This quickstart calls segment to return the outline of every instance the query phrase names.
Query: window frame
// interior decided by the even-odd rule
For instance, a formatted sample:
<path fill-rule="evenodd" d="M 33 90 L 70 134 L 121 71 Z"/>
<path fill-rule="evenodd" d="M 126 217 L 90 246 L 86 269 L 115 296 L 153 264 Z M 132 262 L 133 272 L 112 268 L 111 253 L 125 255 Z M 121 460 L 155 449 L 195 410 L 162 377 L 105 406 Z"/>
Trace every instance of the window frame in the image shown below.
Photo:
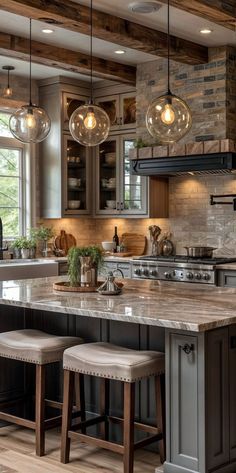
<path fill-rule="evenodd" d="M 22 150 L 22 187 L 23 185 L 22 194 L 22 215 L 21 219 L 22 221 L 21 226 L 22 236 L 26 234 L 27 229 L 36 225 L 37 219 L 37 197 L 38 181 L 36 175 L 36 170 L 38 173 L 38 166 L 36 166 L 36 162 L 38 161 L 39 157 L 38 153 L 39 149 L 37 145 L 32 143 L 23 143 L 18 140 L 12 135 L 12 137 L 6 137 L 0 136 L 0 147 L 2 142 L 3 143 L 13 148 Z M 10 115 L 24 104 L 19 101 L 14 101 L 14 106 L 7 98 L 7 103 L 0 97 L 0 113 Z M 5 238 L 4 233 L 3 235 L 4 240 L 11 241 L 17 237 Z"/>

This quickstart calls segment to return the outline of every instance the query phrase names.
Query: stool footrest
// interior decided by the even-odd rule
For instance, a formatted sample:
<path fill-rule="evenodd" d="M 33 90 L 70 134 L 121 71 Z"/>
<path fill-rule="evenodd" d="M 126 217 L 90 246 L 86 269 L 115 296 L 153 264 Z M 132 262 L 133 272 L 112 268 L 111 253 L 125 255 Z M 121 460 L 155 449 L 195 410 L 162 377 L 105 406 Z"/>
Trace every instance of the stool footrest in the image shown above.
<path fill-rule="evenodd" d="M 92 445 L 96 445 L 98 447 L 113 451 L 117 453 L 122 454 L 124 453 L 124 449 L 123 445 L 121 445 L 111 442 L 97 438 L 84 434 L 76 432 L 70 430 L 69 432 L 68 430 L 68 437 L 71 439 L 78 439 L 82 442 Z"/>
<path fill-rule="evenodd" d="M 10 414 L 2 412 L 0 412 L 0 419 L 5 421 L 8 422 L 12 423 L 35 430 L 35 422 L 30 420 L 26 419 Z"/>
<path fill-rule="evenodd" d="M 141 431 L 150 433 L 154 435 L 161 433 L 159 428 L 137 422 L 134 422 L 134 426 L 137 430 L 141 430 Z M 121 424 L 119 423 L 123 424 L 125 419 L 113 416 L 108 416 L 109 421 L 113 422 L 111 423 Z"/>
<path fill-rule="evenodd" d="M 153 435 L 139 441 L 135 443 L 134 444 L 134 448 L 135 450 L 141 448 L 143 448 L 148 445 L 156 441 L 159 441 L 163 439 L 163 434 L 160 433 L 160 434 Z"/>
<path fill-rule="evenodd" d="M 80 429 L 83 427 L 87 427 L 95 425 L 106 421 L 106 416 L 104 415 L 105 416 L 100 416 L 92 418 L 88 420 L 82 421 L 77 424 L 74 424 L 71 428 L 72 431 L 77 431 L 75 430 Z M 79 418 L 79 415 L 78 416 Z"/>

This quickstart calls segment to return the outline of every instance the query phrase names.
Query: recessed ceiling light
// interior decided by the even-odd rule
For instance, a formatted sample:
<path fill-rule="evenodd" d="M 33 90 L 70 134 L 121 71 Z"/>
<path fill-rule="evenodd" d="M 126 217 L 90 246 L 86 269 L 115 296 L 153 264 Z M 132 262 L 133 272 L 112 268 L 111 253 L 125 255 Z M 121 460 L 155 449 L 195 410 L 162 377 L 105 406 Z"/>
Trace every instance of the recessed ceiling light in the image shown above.
<path fill-rule="evenodd" d="M 120 55 L 125 54 L 125 50 L 116 50 L 114 51 L 115 53 Z"/>
<path fill-rule="evenodd" d="M 201 34 L 206 34 L 204 35 L 211 34 L 213 30 L 207 27 L 206 28 L 202 28 L 200 31 Z"/>
<path fill-rule="evenodd" d="M 157 11 L 163 6 L 160 4 L 155 2 L 145 1 L 135 1 L 137 2 L 133 2 L 128 5 L 129 10 L 130 10 L 135 13 L 144 14 L 149 14 Z"/>
<path fill-rule="evenodd" d="M 54 30 L 53 29 L 45 28 L 41 30 L 43 31 L 42 32 L 46 34 L 50 34 L 54 32 Z"/>

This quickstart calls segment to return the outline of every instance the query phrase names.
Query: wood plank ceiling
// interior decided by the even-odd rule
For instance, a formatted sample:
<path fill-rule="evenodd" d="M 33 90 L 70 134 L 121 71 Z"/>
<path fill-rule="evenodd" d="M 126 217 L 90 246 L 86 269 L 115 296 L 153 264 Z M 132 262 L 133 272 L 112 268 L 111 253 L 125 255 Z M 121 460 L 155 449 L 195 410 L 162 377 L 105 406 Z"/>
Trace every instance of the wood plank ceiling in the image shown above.
<path fill-rule="evenodd" d="M 93 33 L 94 37 L 126 47 L 151 54 L 160 57 L 167 57 L 167 34 L 153 29 L 97 10 L 93 10 Z M 58 26 L 66 30 L 78 32 L 88 35 L 89 31 L 90 11 L 88 7 L 69 0 L 65 2 L 60 0 L 15 0 L 1 0 L 0 9 L 12 13 L 41 21 L 51 19 L 55 21 Z M 87 74 L 89 69 L 90 61 L 86 54 L 51 46 L 33 40 L 32 48 L 33 60 L 38 63 Z M 215 0 L 212 7 L 212 0 L 170 0 L 171 5 L 199 16 L 203 16 L 214 22 L 222 24 L 230 29 L 235 21 L 235 0 L 227 0 L 227 10 L 225 6 L 226 2 L 222 0 Z M 208 59 L 208 48 L 181 38 L 171 36 L 171 58 L 177 61 L 189 64 L 199 64 L 206 63 Z M 107 78 L 125 83 L 134 84 L 136 68 L 108 60 L 94 58 L 94 75 L 98 77 Z M 27 55 L 27 40 L 13 35 L 0 33 L 0 53 L 23 60 Z M 164 4 L 168 0 L 159 0 Z"/>

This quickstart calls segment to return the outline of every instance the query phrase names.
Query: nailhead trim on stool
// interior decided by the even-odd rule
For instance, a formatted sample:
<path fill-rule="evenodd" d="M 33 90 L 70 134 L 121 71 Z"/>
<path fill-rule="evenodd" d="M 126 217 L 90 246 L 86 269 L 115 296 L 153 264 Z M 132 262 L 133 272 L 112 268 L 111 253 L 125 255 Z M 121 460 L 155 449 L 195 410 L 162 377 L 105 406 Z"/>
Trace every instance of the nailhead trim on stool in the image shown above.
<path fill-rule="evenodd" d="M 140 351 L 117 346 L 109 343 L 97 342 L 72 347 L 65 350 L 63 357 L 63 368 L 67 370 L 81 373 L 89 375 L 128 382 L 134 382 L 146 377 L 163 374 L 165 370 L 165 357 L 163 353 L 152 351 Z"/>

